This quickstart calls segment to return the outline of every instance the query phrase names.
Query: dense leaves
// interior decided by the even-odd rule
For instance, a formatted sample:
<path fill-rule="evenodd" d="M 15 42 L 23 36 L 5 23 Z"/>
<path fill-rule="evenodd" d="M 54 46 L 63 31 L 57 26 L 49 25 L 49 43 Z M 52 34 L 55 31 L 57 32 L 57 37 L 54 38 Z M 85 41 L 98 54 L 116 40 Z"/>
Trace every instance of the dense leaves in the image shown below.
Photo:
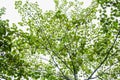
<path fill-rule="evenodd" d="M 65 0 L 54 0 L 55 4 L 55 10 L 50 10 L 43 13 L 39 7 L 38 3 L 32 3 L 27 1 L 24 3 L 21 1 L 15 1 L 15 7 L 18 11 L 22 17 L 22 21 L 18 23 L 20 27 L 28 27 L 25 31 L 17 29 L 16 23 L 9 27 L 7 19 L 6 21 L 0 20 L 0 47 L 1 53 L 5 54 L 0 56 L 0 77 L 4 79 L 12 79 L 11 76 L 15 79 L 26 79 L 55 80 L 91 80 L 89 79 L 102 80 L 119 79 L 119 64 L 120 58 L 119 51 L 120 53 L 119 42 L 120 44 L 119 37 L 120 32 L 119 29 L 119 16 L 120 18 L 119 11 L 120 13 L 119 1 L 115 0 L 97 0 L 92 2 L 90 6 L 86 8 L 82 8 L 83 3 L 78 0 L 71 1 Z M 46 55 L 48 59 L 43 59 Z M 95 14 L 99 13 L 99 15 Z"/>
<path fill-rule="evenodd" d="M 16 78 L 14 79 L 19 79 L 23 77 L 29 78 L 27 77 L 29 76 L 25 76 L 29 73 L 28 72 L 26 69 L 30 67 L 30 63 L 29 65 L 23 58 L 23 55 L 26 55 L 24 54 L 21 52 L 20 53 L 20 49 L 22 50 L 19 44 L 17 44 L 15 43 L 20 41 L 18 39 L 17 41 L 18 34 L 21 34 L 21 32 L 16 29 L 18 28 L 16 28 L 14 23 L 13 26 L 14 27 L 9 27 L 8 20 L 1 20 L 0 18 L 0 79 L 2 79 L 11 80 L 12 78 L 12 76 Z"/>

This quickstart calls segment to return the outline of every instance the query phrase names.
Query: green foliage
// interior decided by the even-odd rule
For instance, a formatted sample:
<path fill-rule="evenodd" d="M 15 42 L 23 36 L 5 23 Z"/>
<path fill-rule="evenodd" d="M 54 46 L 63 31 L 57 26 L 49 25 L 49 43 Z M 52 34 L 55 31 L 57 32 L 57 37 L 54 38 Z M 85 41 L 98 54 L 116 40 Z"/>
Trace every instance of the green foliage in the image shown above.
<path fill-rule="evenodd" d="M 29 78 L 41 80 L 82 80 L 83 78 L 88 80 L 93 79 L 99 80 L 102 79 L 106 80 L 113 79 L 119 79 L 119 63 L 120 59 L 119 50 L 119 46 L 120 41 L 118 40 L 120 32 L 119 31 L 119 21 L 118 21 L 120 9 L 119 5 L 119 1 L 107 0 L 99 0 L 93 1 L 89 7 L 85 8 L 81 7 L 83 3 L 78 0 L 73 1 L 63 0 L 54 0 L 55 4 L 55 11 L 50 10 L 43 13 L 39 7 L 38 3 L 33 3 L 26 1 L 26 3 L 22 3 L 22 1 L 15 1 L 15 7 L 18 11 L 22 17 L 22 21 L 17 24 L 23 27 L 28 25 L 27 32 L 18 29 L 15 23 L 11 26 L 13 27 L 9 27 L 7 20 L 0 20 L 0 52 L 5 54 L 0 56 L 0 77 L 7 80 L 11 79 L 11 76 L 18 80 L 25 79 L 29 80 Z M 39 58 L 44 56 L 48 56 L 47 64 L 44 60 Z M 110 8 L 110 14 L 108 14 L 108 8 Z M 95 16 L 98 12 L 100 15 Z M 94 23 L 95 19 L 97 22 Z"/>
<path fill-rule="evenodd" d="M 15 43 L 20 41 L 18 40 L 17 39 L 18 36 L 19 38 L 18 34 L 22 34 L 21 32 L 16 29 L 16 25 L 14 24 L 13 23 L 13 27 L 9 27 L 8 20 L 1 20 L 0 18 L 0 79 L 4 79 L 9 80 L 13 79 L 10 77 L 13 76 L 14 78 L 19 80 L 20 78 L 24 77 L 28 78 L 28 71 L 32 70 L 31 69 L 25 70 L 30 67 L 30 65 L 27 61 L 23 59 L 24 53 L 22 55 L 22 52 L 20 52 L 20 48 L 22 50 L 21 48 L 23 47 L 19 46 L 17 46 L 19 45 Z M 22 46 L 22 43 L 21 44 Z"/>
<path fill-rule="evenodd" d="M 3 8 L 0 9 L 0 16 L 2 16 L 4 14 L 5 10 L 4 6 Z"/>

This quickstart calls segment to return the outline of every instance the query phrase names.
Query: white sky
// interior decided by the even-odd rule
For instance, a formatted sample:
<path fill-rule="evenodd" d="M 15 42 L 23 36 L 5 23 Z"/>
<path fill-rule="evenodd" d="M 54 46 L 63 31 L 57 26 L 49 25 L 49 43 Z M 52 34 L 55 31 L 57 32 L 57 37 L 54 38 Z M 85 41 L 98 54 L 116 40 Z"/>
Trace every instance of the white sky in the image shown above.
<path fill-rule="evenodd" d="M 14 9 L 14 4 L 15 0 L 0 0 L 0 8 L 3 7 L 7 8 L 6 9 L 5 15 L 2 16 L 2 19 L 9 19 L 10 21 L 10 23 L 16 23 L 22 20 L 21 19 L 21 18 L 17 11 L 17 10 Z M 38 2 L 41 9 L 43 9 L 43 11 L 50 10 L 54 10 L 54 4 L 53 0 L 28 0 L 28 1 L 32 2 L 36 2 L 37 1 Z M 90 6 L 90 4 L 92 0 L 80 0 L 84 2 L 84 5 L 82 6 L 87 7 L 89 4 Z M 22 1 L 26 1 L 27 0 L 22 0 Z"/>

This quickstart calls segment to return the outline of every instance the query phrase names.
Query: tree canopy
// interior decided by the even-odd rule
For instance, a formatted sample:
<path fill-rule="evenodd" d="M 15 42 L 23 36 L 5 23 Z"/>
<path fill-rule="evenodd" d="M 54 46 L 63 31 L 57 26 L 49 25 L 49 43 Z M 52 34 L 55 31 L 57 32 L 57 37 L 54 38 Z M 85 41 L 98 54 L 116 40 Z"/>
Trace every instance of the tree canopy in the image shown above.
<path fill-rule="evenodd" d="M 120 80 L 120 44 L 119 38 L 120 32 L 119 22 L 120 16 L 120 0 L 93 0 L 90 6 L 86 8 L 82 7 L 83 2 L 76 0 L 71 1 L 69 0 L 54 0 L 55 6 L 55 10 L 51 10 L 44 12 L 40 8 L 37 2 L 36 3 L 32 3 L 28 1 L 24 3 L 20 0 L 15 1 L 15 8 L 21 16 L 22 18 L 21 22 L 18 22 L 19 25 L 13 23 L 12 26 L 9 26 L 9 20 L 3 20 L 0 18 L 0 79 L 10 80 L 14 79 L 15 80 L 53 80 Z M 0 16 L 4 15 L 5 11 L 5 8 L 1 8 L 0 12 Z M 26 30 L 21 30 L 17 27 L 26 27 Z M 47 56 L 47 59 L 44 59 L 45 56 Z"/>

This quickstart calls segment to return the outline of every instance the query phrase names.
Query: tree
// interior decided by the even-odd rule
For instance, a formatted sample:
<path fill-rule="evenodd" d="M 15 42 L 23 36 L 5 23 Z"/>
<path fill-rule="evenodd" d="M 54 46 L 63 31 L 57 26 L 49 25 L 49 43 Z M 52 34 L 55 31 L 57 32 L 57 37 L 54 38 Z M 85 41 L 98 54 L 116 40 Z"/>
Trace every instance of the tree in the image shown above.
<path fill-rule="evenodd" d="M 23 78 L 24 76 L 24 78 L 29 79 L 28 74 L 29 76 L 35 73 L 35 71 L 33 71 L 32 70 L 31 66 L 32 65 L 25 60 L 28 60 L 23 57 L 26 55 L 24 51 L 26 50 L 22 47 L 23 45 L 25 49 L 25 45 L 26 47 L 27 45 L 21 43 L 25 43 L 22 37 L 23 36 L 26 35 L 27 34 L 22 31 L 20 31 L 18 30 L 16 25 L 14 24 L 10 27 L 8 22 L 10 21 L 8 20 L 4 20 L 0 19 L 0 79 L 11 80 L 11 79 L 15 79 L 19 80 Z M 0 11 L 0 16 L 2 16 L 5 12 L 5 8 L 1 8 Z M 32 73 L 32 74 L 28 72 L 30 72 L 32 71 Z M 19 35 L 23 35 L 21 36 Z M 33 69 L 35 70 L 35 68 Z M 34 77 L 36 77 L 35 75 Z"/>
<path fill-rule="evenodd" d="M 119 26 L 119 22 L 117 19 L 119 16 L 119 1 L 105 0 L 99 0 L 93 1 L 91 5 L 87 8 L 83 8 L 81 7 L 83 3 L 78 0 L 72 1 L 63 0 L 59 1 L 60 0 L 54 0 L 55 4 L 55 11 L 50 10 L 43 13 L 41 9 L 39 7 L 38 3 L 33 3 L 27 2 L 23 4 L 22 1 L 16 1 L 15 3 L 15 7 L 21 15 L 22 17 L 22 21 L 17 24 L 20 24 L 18 25 L 23 27 L 27 26 L 27 31 L 18 30 L 16 25 L 14 23 L 12 27 L 8 28 L 8 33 L 12 33 L 10 34 L 5 34 L 10 38 L 10 42 L 8 39 L 8 43 L 11 43 L 10 49 L 5 49 L 8 51 L 5 51 L 6 55 L 11 55 L 11 57 L 2 58 L 3 61 L 5 61 L 6 65 L 8 65 L 5 72 L 4 73 L 5 68 L 0 68 L 1 70 L 1 74 L 11 78 L 12 75 L 15 79 L 23 79 L 21 78 L 27 79 L 31 78 L 37 80 L 35 79 L 48 80 L 93 80 L 91 79 L 100 80 L 119 79 L 119 62 L 120 58 L 119 51 L 120 51 L 119 44 L 119 33 L 120 35 Z M 48 56 L 48 60 L 46 64 L 42 59 L 38 59 L 40 55 Z M 112 8 L 111 11 L 111 15 L 107 15 L 107 7 Z M 16 60 L 11 62 L 13 63 L 11 64 L 7 63 L 9 62 L 8 58 Z M 99 12 L 100 16 L 96 15 Z M 1 62 L 3 66 L 4 63 L 5 62 Z M 19 61 L 21 65 L 18 64 Z M 14 66 L 18 66 L 16 67 L 14 69 Z M 97 21 L 96 23 L 93 21 Z M 17 58 L 15 57 L 17 54 Z"/>

